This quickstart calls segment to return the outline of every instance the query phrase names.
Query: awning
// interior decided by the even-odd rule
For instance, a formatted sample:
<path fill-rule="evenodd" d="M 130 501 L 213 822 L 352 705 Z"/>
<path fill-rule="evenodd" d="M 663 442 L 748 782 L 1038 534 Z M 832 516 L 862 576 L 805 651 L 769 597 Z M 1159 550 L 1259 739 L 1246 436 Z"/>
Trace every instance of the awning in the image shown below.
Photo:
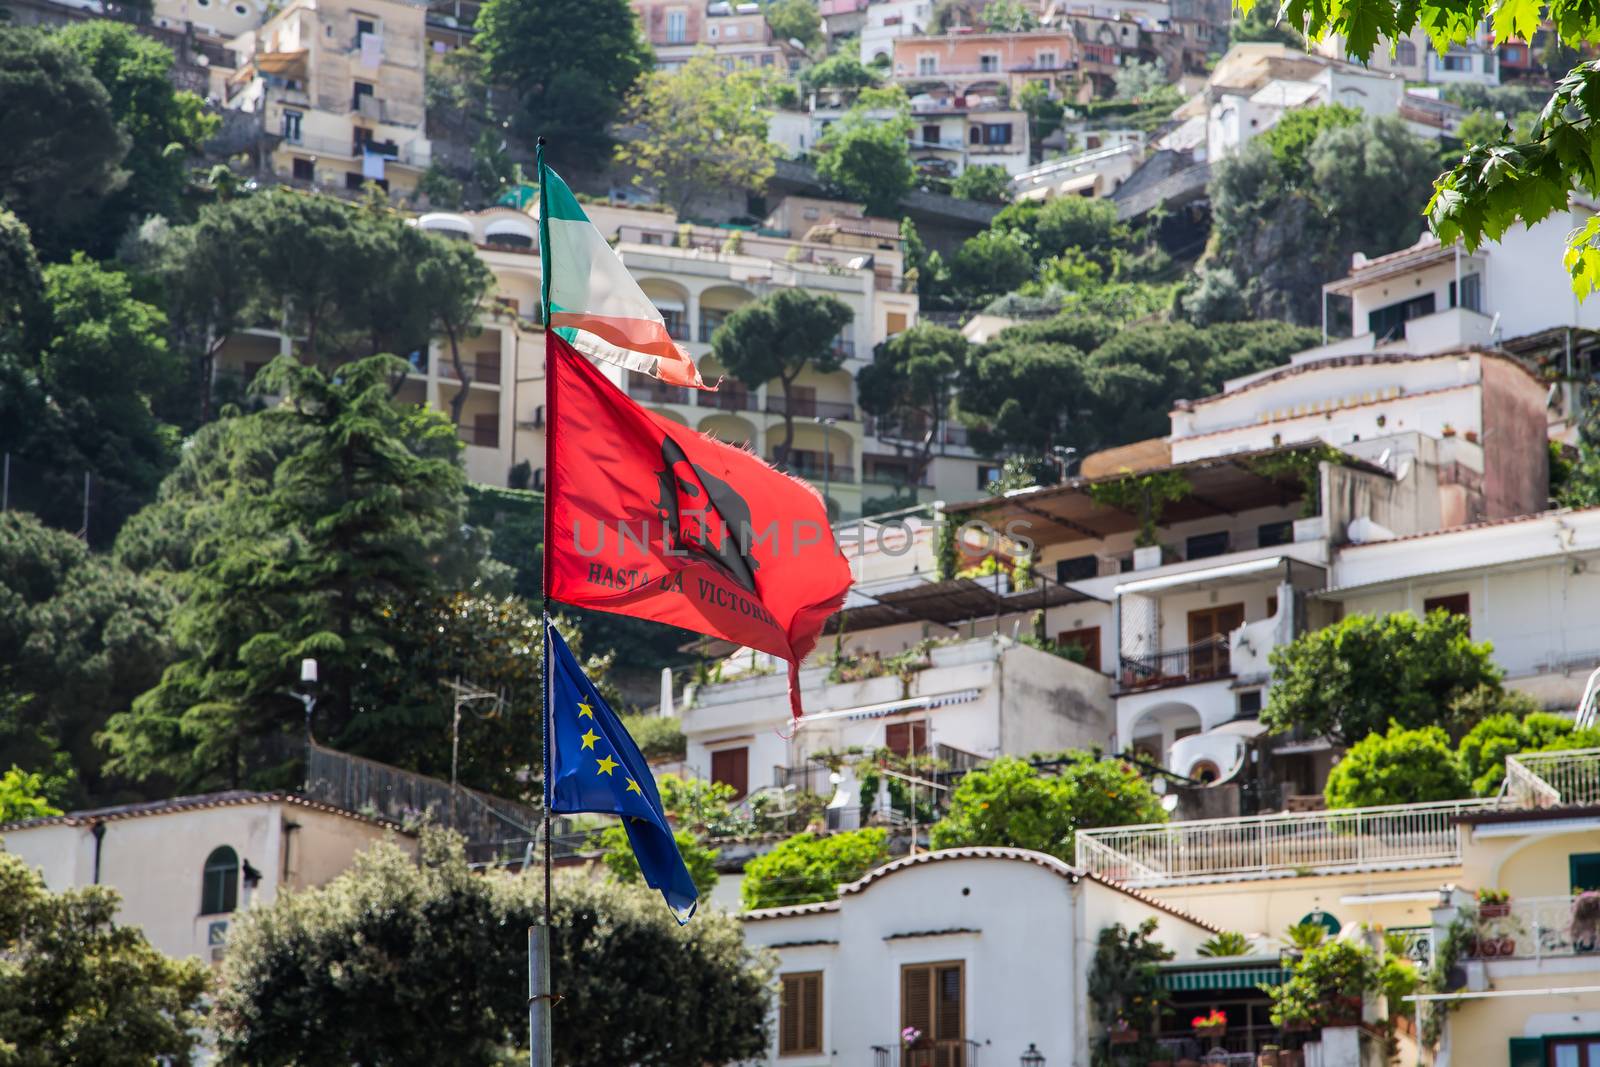
<path fill-rule="evenodd" d="M 1166 970 L 1160 975 L 1162 987 L 1173 992 L 1243 990 L 1255 989 L 1260 986 L 1278 986 L 1288 979 L 1288 974 L 1280 965 L 1273 964 L 1244 967 L 1222 967 L 1176 971 Z"/>
<path fill-rule="evenodd" d="M 802 725 L 832 719 L 845 719 L 851 721 L 871 720 L 907 712 L 942 707 L 976 700 L 981 694 L 980 690 L 973 688 L 905 699 L 841 710 L 831 710 L 807 715 L 801 720 Z"/>
<path fill-rule="evenodd" d="M 1232 579 L 1252 577 L 1276 569 L 1286 560 L 1281 554 L 1197 570 L 1192 570 L 1118 584 L 1115 588 L 1115 595 L 1144 594 L 1189 585 L 1212 585 Z"/>

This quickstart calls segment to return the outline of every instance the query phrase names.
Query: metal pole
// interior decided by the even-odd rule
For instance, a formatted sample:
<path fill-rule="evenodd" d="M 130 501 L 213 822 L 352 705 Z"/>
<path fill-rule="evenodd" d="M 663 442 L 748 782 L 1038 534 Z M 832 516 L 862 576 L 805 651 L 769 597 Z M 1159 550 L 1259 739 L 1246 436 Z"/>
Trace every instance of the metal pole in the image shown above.
<path fill-rule="evenodd" d="M 451 781 L 450 808 L 450 825 L 453 830 L 457 827 L 457 804 L 459 741 L 459 732 L 462 698 L 461 682 L 458 674 L 454 691 L 455 696 L 453 704 Z"/>
<path fill-rule="evenodd" d="M 550 976 L 548 934 L 549 927 L 543 924 L 529 927 L 528 936 L 529 968 L 528 972 L 529 1002 L 530 1067 L 548 1067 L 552 1062 L 552 1052 L 550 1022 Z"/>
<path fill-rule="evenodd" d="M 11 465 L 11 455 L 8 451 L 4 454 L 3 473 L 3 484 L 0 484 L 0 514 L 9 510 L 9 492 Z M 1570 330 L 1569 333 L 1569 356 L 1568 363 L 1570 368 Z"/>
<path fill-rule="evenodd" d="M 549 498 L 556 490 L 557 469 L 555 459 L 558 390 L 553 379 L 554 362 L 547 365 L 546 504 L 543 510 L 543 548 L 541 588 L 542 654 L 540 677 L 541 722 L 543 878 L 543 924 L 529 929 L 529 995 L 530 1067 L 552 1067 L 551 1016 L 552 992 L 548 937 L 552 926 L 552 880 L 551 807 L 553 788 L 550 771 L 551 710 L 549 686 L 551 644 L 549 636 L 550 541 Z M 536 160 L 538 169 L 542 320 L 546 334 L 547 362 L 549 350 L 551 270 L 548 223 L 550 212 L 544 156 L 546 140 L 541 134 L 536 142 Z"/>

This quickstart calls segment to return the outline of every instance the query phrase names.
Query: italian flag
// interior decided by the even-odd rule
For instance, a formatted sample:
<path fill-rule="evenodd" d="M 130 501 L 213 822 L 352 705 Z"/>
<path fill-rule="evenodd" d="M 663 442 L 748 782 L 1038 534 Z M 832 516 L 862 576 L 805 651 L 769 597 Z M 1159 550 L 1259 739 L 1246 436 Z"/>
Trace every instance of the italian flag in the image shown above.
<path fill-rule="evenodd" d="M 628 273 L 622 261 L 584 212 L 566 183 L 551 169 L 541 165 L 540 182 L 542 193 L 540 207 L 541 262 L 549 328 L 586 355 L 651 375 L 673 385 L 707 389 L 691 357 L 670 337 L 662 316 Z"/>

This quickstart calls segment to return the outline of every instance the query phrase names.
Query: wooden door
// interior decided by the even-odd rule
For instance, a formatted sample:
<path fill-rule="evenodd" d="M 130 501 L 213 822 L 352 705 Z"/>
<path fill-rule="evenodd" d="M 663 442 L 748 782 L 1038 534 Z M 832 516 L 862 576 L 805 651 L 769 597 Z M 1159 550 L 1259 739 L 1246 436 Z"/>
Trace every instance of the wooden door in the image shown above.
<path fill-rule="evenodd" d="M 942 963 L 909 965 L 902 967 L 901 1032 L 909 1028 L 917 1030 L 918 1037 L 911 1045 L 902 1061 L 904 1067 L 965 1067 L 964 1014 L 964 964 L 959 961 Z"/>
<path fill-rule="evenodd" d="M 736 797 L 742 798 L 748 791 L 748 748 L 741 747 L 714 751 L 711 754 L 711 777 L 713 782 L 724 783 L 733 787 Z"/>
<path fill-rule="evenodd" d="M 1210 678 L 1229 674 L 1230 668 L 1227 635 L 1244 623 L 1244 607 L 1242 602 L 1191 611 L 1188 617 L 1190 656 L 1188 676 L 1192 678 Z"/>

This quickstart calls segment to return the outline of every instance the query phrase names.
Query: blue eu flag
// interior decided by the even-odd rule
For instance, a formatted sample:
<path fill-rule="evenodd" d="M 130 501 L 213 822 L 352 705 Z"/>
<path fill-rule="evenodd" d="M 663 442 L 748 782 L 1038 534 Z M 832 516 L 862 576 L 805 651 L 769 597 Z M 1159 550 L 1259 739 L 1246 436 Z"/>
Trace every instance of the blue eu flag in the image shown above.
<path fill-rule="evenodd" d="M 619 720 L 586 677 L 563 639 L 547 618 L 545 622 L 546 637 L 548 750 L 546 761 L 545 798 L 550 812 L 567 814 L 585 812 L 619 815 L 646 883 L 661 892 L 680 923 L 687 923 L 697 905 L 698 891 L 681 857 L 647 762 Z"/>

